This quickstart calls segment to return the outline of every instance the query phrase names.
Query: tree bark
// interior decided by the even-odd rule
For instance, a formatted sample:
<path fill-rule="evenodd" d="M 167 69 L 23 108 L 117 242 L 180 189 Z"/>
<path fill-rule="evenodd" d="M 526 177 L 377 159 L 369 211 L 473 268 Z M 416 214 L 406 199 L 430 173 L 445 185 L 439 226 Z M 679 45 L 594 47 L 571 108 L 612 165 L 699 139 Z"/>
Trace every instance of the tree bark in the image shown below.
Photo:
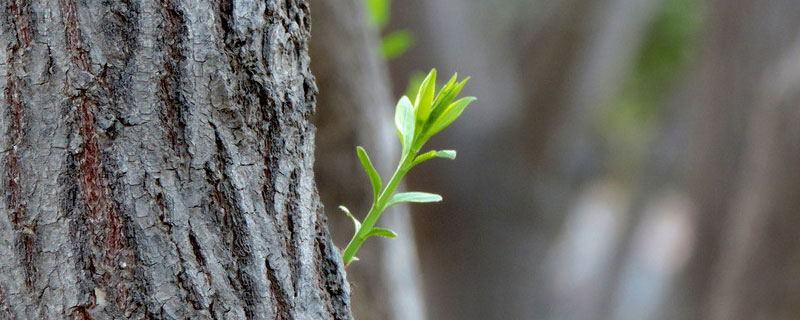
<path fill-rule="evenodd" d="M 310 21 L 307 4 L 303 0 L 257 1 L 131 0 L 127 1 L 11 0 L 0 6 L 0 182 L 0 318 L 9 319 L 247 319 L 351 319 L 349 291 L 338 250 L 331 242 L 314 181 L 313 164 L 314 127 L 309 122 L 315 107 L 316 89 L 307 54 Z"/>

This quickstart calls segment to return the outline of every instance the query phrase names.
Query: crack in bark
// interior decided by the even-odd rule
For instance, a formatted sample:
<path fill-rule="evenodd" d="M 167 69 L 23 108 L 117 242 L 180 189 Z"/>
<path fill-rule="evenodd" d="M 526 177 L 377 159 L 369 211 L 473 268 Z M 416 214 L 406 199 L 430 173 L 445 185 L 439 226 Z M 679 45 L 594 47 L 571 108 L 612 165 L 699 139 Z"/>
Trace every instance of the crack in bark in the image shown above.
<path fill-rule="evenodd" d="M 35 261 L 40 250 L 37 240 L 36 225 L 34 224 L 32 229 L 26 228 L 18 233 L 17 241 L 16 245 L 18 253 L 22 258 L 22 264 L 24 271 L 25 277 L 24 281 L 27 286 L 32 288 L 38 274 Z"/>
<path fill-rule="evenodd" d="M 166 49 L 163 67 L 164 73 L 159 84 L 159 97 L 164 105 L 161 111 L 162 115 L 162 122 L 167 132 L 167 138 L 171 147 L 181 155 L 188 155 L 188 148 L 185 144 L 185 130 L 186 124 L 183 113 L 183 108 L 186 104 L 181 89 L 183 74 L 181 67 L 186 57 L 184 53 L 184 44 L 183 40 L 187 34 L 185 18 L 182 11 L 170 0 L 160 0 L 164 12 L 163 27 L 165 31 L 164 36 L 158 39 L 161 45 Z"/>
<path fill-rule="evenodd" d="M 109 65 L 103 65 L 100 72 L 93 72 L 91 58 L 83 43 L 75 0 L 60 0 L 65 23 L 65 44 L 73 65 L 78 69 L 67 72 L 68 98 L 77 105 L 77 132 L 82 140 L 81 148 L 77 155 L 78 169 L 77 178 L 91 237 L 86 240 L 96 245 L 99 250 L 88 248 L 90 254 L 88 265 L 90 273 L 95 279 L 95 283 L 103 286 L 114 309 L 105 311 L 122 315 L 129 314 L 138 304 L 131 295 L 130 289 L 140 293 L 138 285 L 132 281 L 130 272 L 124 269 L 126 265 L 134 265 L 136 261 L 128 245 L 123 219 L 113 199 L 114 190 L 111 181 L 106 182 L 106 175 L 101 157 L 100 141 L 96 127 L 97 114 L 101 97 L 114 98 L 115 93 L 109 83 Z M 127 19 L 124 15 L 115 14 L 103 21 L 108 28 L 105 33 L 114 37 L 114 32 L 126 33 L 133 26 L 123 26 L 127 23 L 136 19 Z M 130 59 L 130 47 L 123 47 L 123 56 L 119 59 L 123 65 Z M 120 36 L 128 43 L 133 42 L 134 35 Z M 112 81 L 116 82 L 121 75 L 115 73 Z M 109 12 L 119 11 L 110 7 Z M 117 3 L 117 5 L 129 5 L 129 3 Z M 135 11 L 128 7 L 125 12 Z"/>
<path fill-rule="evenodd" d="M 269 259 L 265 262 L 269 284 L 271 294 L 275 300 L 275 316 L 274 320 L 286 320 L 291 319 L 291 315 L 288 310 L 291 308 L 291 301 L 287 293 L 279 283 L 274 269 L 271 265 Z"/>
<path fill-rule="evenodd" d="M 297 168 L 291 171 L 288 187 L 286 206 L 286 225 L 288 233 L 286 237 L 288 254 L 290 258 L 290 265 L 292 273 L 292 280 L 293 290 L 296 296 L 298 294 L 297 287 L 299 286 L 297 282 L 300 278 L 300 263 L 297 251 L 297 245 L 295 237 L 296 231 L 294 212 L 299 212 L 296 200 L 301 198 L 297 192 L 298 180 Z"/>
<path fill-rule="evenodd" d="M 12 141 L 8 156 L 7 171 L 8 190 L 9 194 L 8 199 L 8 209 L 12 212 L 11 220 L 16 230 L 19 229 L 23 219 L 25 218 L 26 207 L 20 200 L 21 187 L 20 186 L 20 175 L 18 159 L 18 148 L 22 142 L 24 134 L 24 112 L 25 108 L 20 98 L 20 92 L 17 86 L 18 79 L 15 74 L 11 74 L 8 79 L 6 91 L 7 102 L 11 108 L 11 115 L 12 119 L 8 134 L 12 137 Z M 13 53 L 8 60 L 8 66 L 14 66 L 15 62 Z"/>
<path fill-rule="evenodd" d="M 12 219 L 15 229 L 20 229 L 20 225 L 25 217 L 25 206 L 20 200 L 20 179 L 18 147 L 22 144 L 25 130 L 25 105 L 21 98 L 22 93 L 19 87 L 21 80 L 13 70 L 19 69 L 25 72 L 25 66 L 17 63 L 20 58 L 25 55 L 32 39 L 31 21 L 29 19 L 30 14 L 26 3 L 19 0 L 12 0 L 7 3 L 5 12 L 14 28 L 14 37 L 16 41 L 10 49 L 11 53 L 8 57 L 6 64 L 10 67 L 8 77 L 6 91 L 7 102 L 10 107 L 12 119 L 8 134 L 11 138 L 11 147 L 9 151 L 8 171 L 9 208 L 12 213 Z"/>
<path fill-rule="evenodd" d="M 5 93 L 10 110 L 11 122 L 7 133 L 11 138 L 11 144 L 8 152 L 7 169 L 7 185 L 8 199 L 7 206 L 10 212 L 10 218 L 13 228 L 16 232 L 14 243 L 17 253 L 20 258 L 24 276 L 24 283 L 28 288 L 32 288 L 37 278 L 35 262 L 39 253 L 35 234 L 37 221 L 28 221 L 26 205 L 23 201 L 19 152 L 22 145 L 26 129 L 26 108 L 21 87 L 27 84 L 18 76 L 17 71 L 23 74 L 28 70 L 21 60 L 27 55 L 33 35 L 29 9 L 26 3 L 15 0 L 7 3 L 5 13 L 14 27 L 14 37 L 15 43 L 9 49 L 10 53 L 6 62 L 9 67 L 7 82 Z"/>
<path fill-rule="evenodd" d="M 15 26 L 16 36 L 20 49 L 24 50 L 28 48 L 33 37 L 33 30 L 32 21 L 28 18 L 30 15 L 28 4 L 25 0 L 10 0 L 7 4 L 6 13 L 12 19 L 11 23 Z"/>
<path fill-rule="evenodd" d="M 95 285 L 92 278 L 93 268 L 90 256 L 91 250 L 88 235 L 89 221 L 86 215 L 81 214 L 80 205 L 78 201 L 79 188 L 78 175 L 78 160 L 72 154 L 68 154 L 62 166 L 62 171 L 58 178 L 59 184 L 65 187 L 59 191 L 58 211 L 70 222 L 69 229 L 69 238 L 73 240 L 73 249 L 75 253 L 74 269 L 83 271 L 83 274 L 79 274 L 76 285 L 79 289 L 78 305 L 72 308 L 71 314 L 74 319 L 91 319 L 91 317 L 82 317 L 87 308 L 92 309 L 94 305 L 92 289 Z"/>
<path fill-rule="evenodd" d="M 220 36 L 225 42 L 225 49 L 230 53 L 236 53 L 233 49 L 241 46 L 241 42 L 232 35 L 236 35 L 232 32 L 233 20 L 232 18 L 233 14 L 233 0 L 219 0 L 217 7 L 219 8 L 218 13 L 219 11 L 218 17 L 220 21 L 219 25 L 221 29 Z"/>
<path fill-rule="evenodd" d="M 240 209 L 235 205 L 237 201 L 235 193 L 230 183 L 231 178 L 226 175 L 227 160 L 230 156 L 215 125 L 211 124 L 215 129 L 215 139 L 217 152 L 213 161 L 206 164 L 206 175 L 214 187 L 213 198 L 219 211 L 223 214 L 222 220 L 223 224 L 219 224 L 220 231 L 225 237 L 232 256 L 231 263 L 224 264 L 228 272 L 227 278 L 239 299 L 244 303 L 244 310 L 247 317 L 252 319 L 255 315 L 255 304 L 260 303 L 256 298 L 256 289 L 254 285 L 255 281 L 251 279 L 251 275 L 242 271 L 243 267 L 253 262 L 252 247 L 248 246 L 251 241 L 247 228 Z"/>

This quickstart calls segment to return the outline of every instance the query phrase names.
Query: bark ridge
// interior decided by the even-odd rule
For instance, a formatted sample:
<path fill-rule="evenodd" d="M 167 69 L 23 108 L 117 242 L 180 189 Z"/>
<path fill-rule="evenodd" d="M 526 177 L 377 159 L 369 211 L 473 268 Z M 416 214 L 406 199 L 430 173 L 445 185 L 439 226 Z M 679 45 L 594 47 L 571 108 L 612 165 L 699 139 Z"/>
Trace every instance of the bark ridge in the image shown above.
<path fill-rule="evenodd" d="M 0 247 L 0 319 L 351 319 L 348 287 L 337 248 L 331 242 L 313 176 L 314 126 L 309 122 L 315 107 L 317 89 L 309 68 L 307 45 L 310 34 L 309 8 L 304 0 L 268 1 L 125 0 L 121 1 L 9 0 L 0 7 Z"/>

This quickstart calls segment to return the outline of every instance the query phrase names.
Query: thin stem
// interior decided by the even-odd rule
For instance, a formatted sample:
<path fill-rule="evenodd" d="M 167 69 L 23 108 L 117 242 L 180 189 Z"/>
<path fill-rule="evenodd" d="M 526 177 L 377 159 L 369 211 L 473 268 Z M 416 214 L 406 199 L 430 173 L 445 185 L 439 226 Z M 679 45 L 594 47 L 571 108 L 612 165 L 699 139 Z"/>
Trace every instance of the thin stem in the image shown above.
<path fill-rule="evenodd" d="M 373 204 L 357 233 L 353 237 L 345 249 L 343 255 L 343 261 L 345 266 L 352 262 L 356 253 L 367 237 L 367 235 L 373 228 L 385 208 L 386 203 L 387 203 L 402 179 L 410 168 L 410 165 L 416 155 L 416 151 L 402 158 L 397 168 L 389 182 L 384 189 L 377 200 Z"/>

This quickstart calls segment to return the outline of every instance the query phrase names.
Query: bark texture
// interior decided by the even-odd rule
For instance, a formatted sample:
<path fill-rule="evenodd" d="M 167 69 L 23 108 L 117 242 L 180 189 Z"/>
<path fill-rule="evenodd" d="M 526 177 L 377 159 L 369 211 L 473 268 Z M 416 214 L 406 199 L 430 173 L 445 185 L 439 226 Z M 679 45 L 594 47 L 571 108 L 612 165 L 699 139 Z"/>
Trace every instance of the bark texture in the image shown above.
<path fill-rule="evenodd" d="M 303 0 L 261 1 L 128 0 L 124 1 L 10 0 L 0 6 L 0 256 L 0 319 L 349 319 L 349 291 L 337 249 L 332 245 L 314 183 L 313 164 L 314 127 L 308 122 L 314 111 L 316 89 L 306 50 L 310 27 L 308 6 Z"/>

